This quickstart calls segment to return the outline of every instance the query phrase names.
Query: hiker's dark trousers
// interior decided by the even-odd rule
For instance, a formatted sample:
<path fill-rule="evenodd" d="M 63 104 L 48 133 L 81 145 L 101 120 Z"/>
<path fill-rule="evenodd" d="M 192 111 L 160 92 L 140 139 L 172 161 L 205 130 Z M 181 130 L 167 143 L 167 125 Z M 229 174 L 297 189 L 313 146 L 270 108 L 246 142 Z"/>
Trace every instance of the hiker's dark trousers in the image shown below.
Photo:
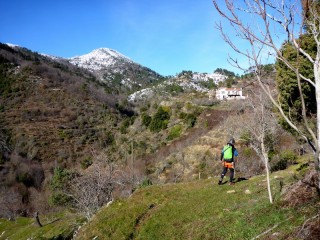
<path fill-rule="evenodd" d="M 229 168 L 230 170 L 230 182 L 233 182 L 234 174 L 234 168 Z M 228 168 L 226 166 L 225 168 L 224 166 L 223 171 L 221 175 L 221 181 L 222 181 L 227 172 Z"/>

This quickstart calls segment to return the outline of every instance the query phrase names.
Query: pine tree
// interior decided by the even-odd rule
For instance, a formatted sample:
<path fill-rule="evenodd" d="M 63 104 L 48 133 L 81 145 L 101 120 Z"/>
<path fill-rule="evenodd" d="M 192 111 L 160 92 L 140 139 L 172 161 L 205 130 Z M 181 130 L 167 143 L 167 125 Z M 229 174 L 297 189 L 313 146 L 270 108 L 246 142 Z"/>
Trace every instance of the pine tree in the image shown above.
<path fill-rule="evenodd" d="M 277 87 L 279 92 L 280 102 L 286 114 L 290 115 L 292 119 L 298 122 L 302 121 L 301 108 L 301 99 L 299 91 L 295 73 L 291 70 L 281 61 L 276 61 L 277 76 L 276 74 Z M 287 58 L 290 63 L 296 67 L 298 67 L 300 72 L 305 76 L 314 81 L 314 75 L 313 66 L 304 56 L 298 55 L 296 51 L 290 43 L 286 42 L 282 47 L 281 51 L 285 58 Z M 309 117 L 316 113 L 316 106 L 315 89 L 307 82 L 303 82 L 302 87 L 303 95 L 305 100 L 308 118 Z M 314 56 L 316 52 L 316 44 L 312 36 L 308 35 L 303 35 L 299 40 L 301 45 L 310 55 Z M 290 129 L 287 123 L 282 118 L 280 122 L 286 129 Z"/>

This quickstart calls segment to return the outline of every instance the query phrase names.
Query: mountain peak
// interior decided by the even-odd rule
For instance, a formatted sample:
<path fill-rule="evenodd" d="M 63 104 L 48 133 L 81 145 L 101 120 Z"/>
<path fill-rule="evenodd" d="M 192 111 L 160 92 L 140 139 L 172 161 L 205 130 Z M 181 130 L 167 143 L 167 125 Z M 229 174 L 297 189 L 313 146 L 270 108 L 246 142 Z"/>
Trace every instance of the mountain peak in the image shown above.
<path fill-rule="evenodd" d="M 91 71 L 95 71 L 104 69 L 114 65 L 115 64 L 120 61 L 123 62 L 128 62 L 132 63 L 133 61 L 127 57 L 120 53 L 112 49 L 106 48 L 99 48 L 94 50 L 87 54 L 81 56 L 77 56 L 69 59 L 72 64 L 85 68 Z"/>

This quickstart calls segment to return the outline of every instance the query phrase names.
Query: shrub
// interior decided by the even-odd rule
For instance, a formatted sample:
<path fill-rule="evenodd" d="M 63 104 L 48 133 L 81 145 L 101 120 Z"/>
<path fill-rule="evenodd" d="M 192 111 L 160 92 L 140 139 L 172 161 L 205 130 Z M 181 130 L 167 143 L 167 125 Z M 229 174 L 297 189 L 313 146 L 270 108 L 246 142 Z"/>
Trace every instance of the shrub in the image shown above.
<path fill-rule="evenodd" d="M 149 105 L 143 106 L 140 108 L 140 112 L 145 112 L 150 108 L 150 104 L 147 104 Z"/>
<path fill-rule="evenodd" d="M 66 131 L 67 130 L 58 130 L 58 135 L 60 138 L 61 139 L 65 140 L 63 139 L 69 139 L 71 137 L 71 133 Z"/>
<path fill-rule="evenodd" d="M 160 106 L 157 111 L 155 115 L 153 116 L 149 127 L 150 131 L 154 132 L 158 132 L 164 129 L 166 129 L 170 118 L 170 108 L 168 107 Z"/>
<path fill-rule="evenodd" d="M 286 150 L 280 153 L 280 159 L 287 160 L 288 163 L 293 164 L 294 164 L 297 158 L 297 155 L 291 150 Z"/>
<path fill-rule="evenodd" d="M 148 115 L 145 113 L 143 113 L 141 117 L 142 119 L 142 125 L 146 126 L 147 128 L 149 126 L 152 120 L 152 118 Z"/>
<path fill-rule="evenodd" d="M 115 138 L 112 132 L 109 131 L 109 133 L 108 131 L 104 137 L 104 141 L 105 145 L 103 146 L 112 145 L 113 145 L 115 141 Z"/>
<path fill-rule="evenodd" d="M 217 87 L 217 86 L 214 81 L 213 79 L 209 78 L 209 81 L 203 81 L 199 83 L 200 85 L 206 88 L 211 89 L 216 89 Z"/>
<path fill-rule="evenodd" d="M 188 128 L 194 127 L 195 123 L 196 125 L 197 118 L 195 114 L 191 113 L 192 114 L 187 114 L 185 118 L 184 117 L 184 121 Z"/>
<path fill-rule="evenodd" d="M 182 119 L 186 118 L 187 114 L 188 113 L 182 112 L 179 113 L 179 118 Z"/>
<path fill-rule="evenodd" d="M 166 91 L 170 93 L 176 93 L 176 94 L 184 92 L 183 87 L 179 86 L 181 85 L 175 84 L 171 84 L 173 85 L 167 85 L 165 88 Z"/>
<path fill-rule="evenodd" d="M 277 171 L 286 169 L 289 166 L 287 165 L 291 165 L 295 163 L 297 158 L 296 154 L 293 151 L 289 150 L 285 150 L 279 154 L 279 160 L 271 167 L 271 171 Z"/>
<path fill-rule="evenodd" d="M 71 202 L 72 198 L 69 196 L 63 193 L 59 192 L 54 192 L 49 198 L 49 204 L 52 205 L 60 206 L 64 206 Z"/>
<path fill-rule="evenodd" d="M 91 166 L 93 162 L 92 157 L 88 156 L 90 157 L 86 157 L 86 158 L 82 160 L 80 164 L 81 164 L 82 169 L 86 169 L 90 166 Z"/>
<path fill-rule="evenodd" d="M 180 125 L 176 125 L 177 126 L 173 126 L 171 129 L 167 138 L 167 140 L 172 140 L 176 138 L 180 137 L 182 130 L 182 126 Z"/>
<path fill-rule="evenodd" d="M 9 61 L 1 56 L 0 57 L 0 93 L 3 94 L 11 93 L 12 89 L 12 84 L 14 79 L 9 78 L 8 74 L 7 74 L 9 67 L 10 69 L 10 65 Z"/>
<path fill-rule="evenodd" d="M 193 106 L 191 102 L 187 102 L 186 106 L 185 106 L 188 111 L 192 110 Z"/>
<path fill-rule="evenodd" d="M 120 128 L 120 132 L 123 134 L 127 133 L 127 131 L 128 127 L 134 123 L 134 119 L 136 118 L 133 117 L 132 117 L 125 119 L 122 123 Z"/>
<path fill-rule="evenodd" d="M 67 187 L 67 183 L 73 178 L 72 174 L 67 169 L 63 169 L 63 168 L 58 167 L 54 169 L 54 171 L 53 176 L 50 183 L 50 186 L 52 190 L 52 194 L 49 198 L 49 204 L 52 205 L 63 206 L 68 204 L 68 203 L 73 199 L 62 191 L 62 190 L 66 188 Z"/>
<path fill-rule="evenodd" d="M 58 167 L 56 168 L 55 168 L 52 179 L 50 185 L 52 190 L 63 189 L 63 188 L 67 182 L 70 178 L 71 177 L 71 173 L 66 169 L 65 169 Z"/>
<path fill-rule="evenodd" d="M 248 157 L 252 156 L 253 152 L 253 150 L 251 148 L 247 147 L 242 150 L 242 154 L 244 157 Z"/>
<path fill-rule="evenodd" d="M 141 188 L 149 186 L 153 184 L 151 180 L 149 178 L 145 177 L 143 181 L 139 186 Z"/>

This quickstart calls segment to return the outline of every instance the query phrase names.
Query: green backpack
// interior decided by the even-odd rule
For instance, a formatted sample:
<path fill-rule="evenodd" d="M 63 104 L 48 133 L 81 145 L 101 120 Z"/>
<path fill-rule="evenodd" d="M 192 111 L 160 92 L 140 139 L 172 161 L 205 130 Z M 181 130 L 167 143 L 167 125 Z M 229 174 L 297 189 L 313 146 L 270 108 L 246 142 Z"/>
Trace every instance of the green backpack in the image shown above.
<path fill-rule="evenodd" d="M 225 160 L 231 160 L 233 157 L 233 147 L 229 145 L 225 145 L 227 146 L 224 146 L 223 151 L 224 156 L 223 154 Z"/>

